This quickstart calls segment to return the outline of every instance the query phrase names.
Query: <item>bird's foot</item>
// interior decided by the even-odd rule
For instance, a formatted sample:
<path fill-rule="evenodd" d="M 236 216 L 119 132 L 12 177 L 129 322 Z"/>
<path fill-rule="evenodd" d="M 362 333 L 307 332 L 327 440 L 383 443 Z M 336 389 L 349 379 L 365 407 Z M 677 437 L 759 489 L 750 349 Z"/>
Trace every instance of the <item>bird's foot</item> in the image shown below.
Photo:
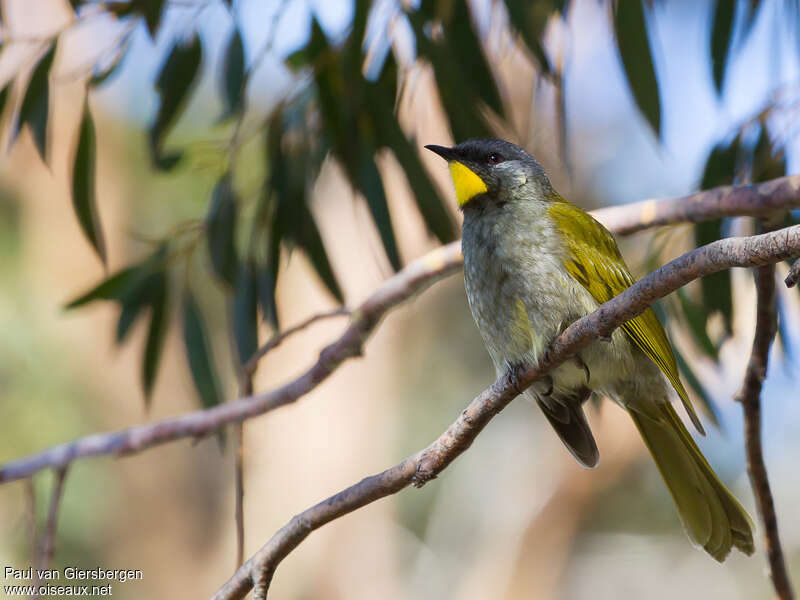
<path fill-rule="evenodd" d="M 578 366 L 584 370 L 587 387 L 590 382 L 591 374 L 588 366 L 579 355 L 574 355 L 573 360 Z"/>

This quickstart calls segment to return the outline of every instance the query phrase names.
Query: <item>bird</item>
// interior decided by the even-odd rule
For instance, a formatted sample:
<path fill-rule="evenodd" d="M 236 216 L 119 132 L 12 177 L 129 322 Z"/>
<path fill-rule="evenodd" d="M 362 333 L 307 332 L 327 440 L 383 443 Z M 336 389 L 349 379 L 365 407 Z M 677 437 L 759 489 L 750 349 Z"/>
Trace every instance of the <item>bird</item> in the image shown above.
<path fill-rule="evenodd" d="M 565 328 L 635 283 L 612 234 L 592 216 L 556 193 L 542 165 L 521 147 L 501 139 L 470 139 L 452 147 L 429 145 L 424 147 L 448 161 L 459 209 L 463 212 L 462 239 L 465 287 L 470 309 L 498 375 L 531 364 L 537 364 L 550 344 Z M 597 339 L 523 392 L 534 401 L 573 457 L 587 469 L 598 465 L 599 451 L 582 406 L 594 393 L 608 398 L 628 412 L 662 475 L 690 541 L 721 563 L 734 547 L 748 556 L 754 552 L 753 525 L 749 515 L 716 475 L 672 405 L 670 387 L 677 393 L 693 425 L 702 434 L 706 434 L 680 379 L 672 347 L 655 313 L 650 308 L 622 325 L 606 339 Z"/>

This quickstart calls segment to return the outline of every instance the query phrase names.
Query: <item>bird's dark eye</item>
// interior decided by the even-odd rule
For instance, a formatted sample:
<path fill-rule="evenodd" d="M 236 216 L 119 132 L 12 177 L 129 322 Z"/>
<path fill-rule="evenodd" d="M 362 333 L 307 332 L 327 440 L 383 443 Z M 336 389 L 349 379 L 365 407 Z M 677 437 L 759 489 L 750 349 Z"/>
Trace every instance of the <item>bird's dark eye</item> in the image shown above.
<path fill-rule="evenodd" d="M 487 157 L 486 159 L 488 164 L 498 164 L 504 161 L 504 159 L 500 154 L 496 153 L 490 153 Z"/>

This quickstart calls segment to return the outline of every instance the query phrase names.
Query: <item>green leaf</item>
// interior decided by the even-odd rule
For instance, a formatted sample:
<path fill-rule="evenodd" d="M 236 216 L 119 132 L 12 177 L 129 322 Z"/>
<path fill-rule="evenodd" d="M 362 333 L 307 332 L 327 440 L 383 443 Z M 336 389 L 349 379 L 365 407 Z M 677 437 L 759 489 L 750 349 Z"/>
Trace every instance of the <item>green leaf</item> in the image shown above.
<path fill-rule="evenodd" d="M 84 103 L 84 110 L 79 132 L 79 137 L 72 174 L 72 196 L 73 206 L 79 223 L 84 234 L 104 264 L 106 264 L 106 251 L 105 242 L 96 207 L 96 182 L 95 178 L 96 164 L 96 149 L 95 130 L 87 98 Z"/>
<path fill-rule="evenodd" d="M 504 0 L 508 12 L 511 25 L 519 32 L 527 46 L 533 54 L 542 70 L 548 73 L 554 72 L 541 42 L 542 37 L 549 17 L 552 12 L 552 8 L 548 2 L 523 0 Z"/>
<path fill-rule="evenodd" d="M 708 394 L 701 382 L 689 364 L 678 350 L 673 347 L 673 350 L 680 373 L 698 398 L 702 411 L 717 428 L 720 428 L 719 410 L 716 404 Z"/>
<path fill-rule="evenodd" d="M 243 111 L 244 101 L 245 55 L 242 37 L 238 27 L 234 27 L 225 52 L 223 67 L 220 72 L 220 85 L 224 106 L 220 121 L 227 119 Z"/>
<path fill-rule="evenodd" d="M 714 14 L 711 41 L 711 53 L 713 77 L 717 92 L 721 94 L 727 60 L 731 43 L 736 3 L 731 0 L 716 0 L 714 8 Z"/>
<path fill-rule="evenodd" d="M 753 150 L 753 155 L 751 173 L 751 179 L 753 183 L 768 181 L 786 175 L 787 171 L 786 157 L 785 152 L 775 153 L 771 144 L 766 126 L 762 125 L 759 136 Z"/>
<path fill-rule="evenodd" d="M 226 173 L 218 182 L 214 189 L 208 214 L 206 220 L 207 239 L 212 269 L 215 275 L 232 286 L 236 284 L 237 257 L 235 243 L 235 233 L 238 205 L 236 195 L 233 189 L 230 173 Z"/>
<path fill-rule="evenodd" d="M 374 124 L 378 147 L 385 146 L 392 150 L 403 169 L 408 180 L 419 210 L 428 228 L 443 244 L 455 239 L 454 224 L 433 184 L 427 171 L 422 165 L 417 151 L 405 135 L 398 122 L 393 107 L 397 77 L 396 66 L 391 56 L 389 56 L 378 80 L 375 84 L 369 84 L 369 94 L 374 100 L 366 105 Z"/>
<path fill-rule="evenodd" d="M 701 182 L 701 189 L 707 189 L 723 185 L 729 185 L 733 183 L 736 177 L 737 164 L 741 149 L 741 140 L 740 136 L 736 136 L 729 144 L 719 144 L 713 148 L 706 162 Z"/>
<path fill-rule="evenodd" d="M 48 119 L 49 97 L 49 74 L 55 55 L 57 45 L 53 44 L 47 52 L 39 61 L 34 69 L 22 102 L 18 117 L 18 122 L 11 136 L 12 143 L 16 140 L 21 127 L 27 124 L 31 131 L 38 153 L 46 164 L 48 153 Z"/>
<path fill-rule="evenodd" d="M 718 360 L 718 350 L 709 337 L 706 330 L 707 314 L 703 307 L 691 300 L 685 290 L 682 288 L 678 290 L 678 296 L 683 313 L 693 338 L 703 352 L 716 361 Z"/>
<path fill-rule="evenodd" d="M 661 134 L 661 111 L 657 78 L 649 43 L 643 0 L 616 0 L 614 18 L 615 39 L 628 82 L 637 105 L 659 139 Z"/>
<path fill-rule="evenodd" d="M 151 318 L 143 356 L 142 369 L 142 381 L 145 394 L 146 402 L 148 404 L 154 386 L 168 324 L 168 284 L 165 270 L 161 271 L 155 282 L 151 304 Z"/>
<path fill-rule="evenodd" d="M 306 204 L 302 202 L 302 209 L 304 213 L 300 230 L 295 235 L 297 244 L 303 249 L 310 260 L 315 270 L 331 293 L 338 302 L 343 303 L 343 296 L 330 264 L 324 245 L 313 215 Z"/>
<path fill-rule="evenodd" d="M 116 340 L 119 345 L 124 342 L 133 325 L 149 306 L 155 301 L 163 273 L 162 270 L 151 270 L 146 267 L 139 269 L 139 276 L 131 282 L 124 294 L 119 300 L 122 306 L 116 329 Z"/>
<path fill-rule="evenodd" d="M 232 316 L 232 329 L 239 365 L 244 365 L 253 355 L 258 348 L 258 318 L 257 314 L 258 300 L 258 288 L 256 268 L 254 263 L 248 262 L 240 265 L 234 293 Z"/>
<path fill-rule="evenodd" d="M 163 244 L 141 263 L 127 267 L 111 275 L 89 290 L 67 304 L 64 309 L 71 309 L 79 307 L 96 300 L 114 300 L 123 303 L 129 295 L 139 288 L 146 277 L 156 271 L 164 269 L 167 252 L 167 246 Z"/>
<path fill-rule="evenodd" d="M 178 152 L 166 154 L 162 150 L 165 138 L 178 119 L 187 102 L 191 90 L 196 83 L 202 58 L 202 46 L 198 36 L 194 35 L 188 45 L 174 44 L 160 71 L 156 84 L 156 89 L 161 99 L 156 117 L 150 129 L 150 147 L 154 165 L 161 170 L 168 170 L 176 166 L 183 153 Z"/>
<path fill-rule="evenodd" d="M 1 117 L 8 99 L 11 87 L 11 82 L 9 81 L 0 91 L 0 117 Z"/>
<path fill-rule="evenodd" d="M 269 322 L 275 330 L 278 330 L 278 321 L 277 308 L 275 298 L 276 281 L 277 279 L 276 274 L 272 272 L 272 268 L 265 265 L 257 266 L 257 286 L 258 300 L 262 312 L 263 318 Z"/>
<path fill-rule="evenodd" d="M 184 343 L 191 374 L 203 407 L 208 408 L 218 405 L 223 401 L 218 377 L 215 368 L 211 349 L 202 313 L 191 291 L 187 288 L 184 292 L 182 306 Z"/>
<path fill-rule="evenodd" d="M 401 262 L 394 234 L 387 202 L 380 174 L 371 155 L 363 153 L 360 161 L 358 179 L 358 187 L 365 196 L 373 220 L 377 228 L 391 266 L 396 271 L 401 268 Z"/>
<path fill-rule="evenodd" d="M 704 277 L 700 281 L 702 296 L 702 306 L 708 316 L 719 311 L 723 317 L 726 332 L 729 336 L 732 332 L 733 309 L 732 288 L 730 270 L 725 269 Z M 722 226 L 722 219 L 697 223 L 695 227 L 695 240 L 698 247 L 708 244 L 723 237 Z"/>
<path fill-rule="evenodd" d="M 132 0 L 133 9 L 144 17 L 151 39 L 155 40 L 164 10 L 165 0 Z"/>

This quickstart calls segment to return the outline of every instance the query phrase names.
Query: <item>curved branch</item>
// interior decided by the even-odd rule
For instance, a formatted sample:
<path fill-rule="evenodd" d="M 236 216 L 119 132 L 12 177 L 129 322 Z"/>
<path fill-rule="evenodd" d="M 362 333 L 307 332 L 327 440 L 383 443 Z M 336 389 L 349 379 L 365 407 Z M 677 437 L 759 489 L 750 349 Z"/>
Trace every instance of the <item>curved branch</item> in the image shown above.
<path fill-rule="evenodd" d="M 527 367 L 515 373 L 506 373 L 474 399 L 442 435 L 426 448 L 381 473 L 365 479 L 295 516 L 234 574 L 228 582 L 213 596 L 213 600 L 240 600 L 255 586 L 255 599 L 264 598 L 277 565 L 312 532 L 327 523 L 376 500 L 398 492 L 409 485 L 420 486 L 434 478 L 457 457 L 466 450 L 489 421 L 523 390 L 595 339 L 607 337 L 621 324 L 643 312 L 650 304 L 695 279 L 726 268 L 762 266 L 800 255 L 800 224 L 782 230 L 746 238 L 730 238 L 721 240 L 687 253 L 648 275 L 592 313 L 570 325 L 550 346 L 539 365 Z"/>
<path fill-rule="evenodd" d="M 592 214 L 608 228 L 617 235 L 626 235 L 648 228 L 684 222 L 699 222 L 723 217 L 742 216 L 766 216 L 800 206 L 800 174 L 778 178 L 763 183 L 738 186 L 723 186 L 699 192 L 677 199 L 646 200 L 634 204 L 613 206 L 596 210 Z"/>
<path fill-rule="evenodd" d="M 781 600 L 791 600 L 794 596 L 781 547 L 774 501 L 769 482 L 761 443 L 761 395 L 763 382 L 766 378 L 769 352 L 777 330 L 777 315 L 775 301 L 775 270 L 773 264 L 755 269 L 755 281 L 757 292 L 757 318 L 752 350 L 741 389 L 736 398 L 742 405 L 744 416 L 744 433 L 748 472 L 760 517 L 763 523 L 769 569 L 777 597 Z"/>
<path fill-rule="evenodd" d="M 63 467 L 75 460 L 94 456 L 132 454 L 154 446 L 185 438 L 205 436 L 226 425 L 243 421 L 295 401 L 313 389 L 346 360 L 360 355 L 362 346 L 383 316 L 395 307 L 440 279 L 458 270 L 463 263 L 458 242 L 453 242 L 418 259 L 379 286 L 371 297 L 354 311 L 350 324 L 341 337 L 324 349 L 316 363 L 295 380 L 273 391 L 232 401 L 213 408 L 110 432 L 83 437 L 4 464 L 0 466 L 0 484 L 30 476 L 42 469 Z M 738 188 L 721 187 L 673 200 L 646 201 L 593 211 L 593 215 L 615 234 L 628 234 L 648 227 L 688 221 L 699 221 L 737 215 L 758 215 L 778 209 L 800 207 L 800 176 L 792 176 Z M 626 217 L 628 212 L 635 216 Z"/>
<path fill-rule="evenodd" d="M 106 433 L 86 436 L 7 463 L 0 467 L 0 483 L 26 478 L 45 468 L 63 468 L 77 459 L 105 455 L 124 455 L 140 452 L 150 447 L 184 438 L 205 436 L 228 424 L 240 422 L 293 402 L 312 390 L 323 381 L 347 359 L 361 355 L 363 345 L 380 321 L 390 310 L 440 279 L 458 270 L 462 264 L 458 242 L 439 248 L 412 262 L 399 273 L 382 283 L 371 296 L 354 311 L 349 325 L 339 338 L 322 350 L 318 359 L 307 371 L 289 383 L 272 391 L 235 400 L 212 408 Z"/>

